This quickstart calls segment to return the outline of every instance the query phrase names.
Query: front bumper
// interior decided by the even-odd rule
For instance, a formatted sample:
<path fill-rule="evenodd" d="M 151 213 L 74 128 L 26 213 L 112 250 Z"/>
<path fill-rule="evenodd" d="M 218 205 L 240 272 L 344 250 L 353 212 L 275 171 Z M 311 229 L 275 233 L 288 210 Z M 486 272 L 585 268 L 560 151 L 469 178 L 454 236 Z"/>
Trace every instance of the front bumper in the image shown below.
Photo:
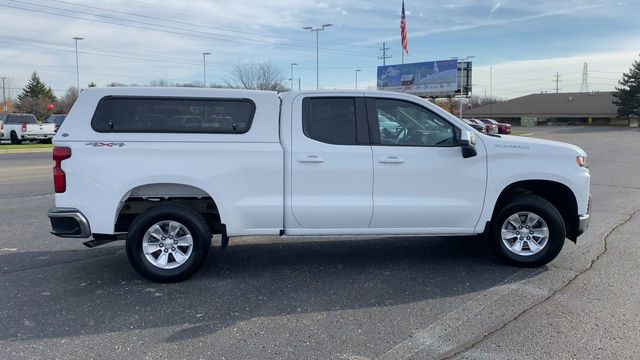
<path fill-rule="evenodd" d="M 579 236 L 583 234 L 585 232 L 589 225 L 590 221 L 590 213 L 591 199 L 591 195 L 589 195 L 589 197 L 587 209 L 587 213 L 583 215 L 579 215 L 578 220 L 579 218 L 577 235 Z"/>
<path fill-rule="evenodd" d="M 589 225 L 590 221 L 590 214 L 586 214 L 584 215 L 580 215 L 579 218 L 579 222 L 577 235 L 579 236 L 583 234 L 585 232 Z"/>
<path fill-rule="evenodd" d="M 52 229 L 51 233 L 59 237 L 72 238 L 89 238 L 91 234 L 89 223 L 85 216 L 78 210 L 74 208 L 51 208 L 48 213 L 48 217 L 50 218 Z"/>

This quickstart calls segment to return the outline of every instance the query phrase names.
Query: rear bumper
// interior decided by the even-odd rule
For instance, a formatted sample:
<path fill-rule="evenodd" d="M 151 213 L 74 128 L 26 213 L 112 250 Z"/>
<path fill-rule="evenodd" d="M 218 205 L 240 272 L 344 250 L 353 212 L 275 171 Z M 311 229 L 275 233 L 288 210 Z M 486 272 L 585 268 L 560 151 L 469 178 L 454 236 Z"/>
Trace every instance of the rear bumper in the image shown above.
<path fill-rule="evenodd" d="M 24 134 L 20 137 L 24 140 L 46 140 L 51 139 L 56 135 L 53 133 L 49 134 Z"/>
<path fill-rule="evenodd" d="M 85 216 L 78 210 L 74 208 L 51 208 L 48 213 L 48 217 L 50 218 L 52 229 L 51 233 L 59 237 L 72 238 L 88 238 L 91 236 L 91 232 L 89 223 Z"/>

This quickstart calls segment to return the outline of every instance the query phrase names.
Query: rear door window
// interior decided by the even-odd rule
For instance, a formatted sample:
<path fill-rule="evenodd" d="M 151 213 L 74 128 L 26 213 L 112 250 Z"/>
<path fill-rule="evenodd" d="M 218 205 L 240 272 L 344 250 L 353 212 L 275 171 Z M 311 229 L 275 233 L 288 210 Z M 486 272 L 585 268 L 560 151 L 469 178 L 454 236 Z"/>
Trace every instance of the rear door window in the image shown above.
<path fill-rule="evenodd" d="M 255 105 L 251 100 L 245 99 L 176 98 L 161 97 L 107 97 L 100 100 L 91 122 L 93 129 L 99 132 L 138 132 L 161 133 L 244 133 L 248 131 L 251 125 L 255 111 Z"/>
<path fill-rule="evenodd" d="M 336 145 L 365 145 L 369 144 L 369 140 L 368 129 L 366 121 L 366 110 L 363 98 L 347 97 L 310 97 L 303 100 L 303 131 L 306 137 L 324 143 Z"/>

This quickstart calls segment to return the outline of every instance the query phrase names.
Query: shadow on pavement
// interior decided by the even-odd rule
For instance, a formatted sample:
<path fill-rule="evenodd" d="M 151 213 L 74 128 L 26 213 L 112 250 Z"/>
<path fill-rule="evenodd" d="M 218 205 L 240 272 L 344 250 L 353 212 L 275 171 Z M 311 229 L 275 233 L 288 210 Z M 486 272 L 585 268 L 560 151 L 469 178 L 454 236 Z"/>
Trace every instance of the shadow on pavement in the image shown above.
<path fill-rule="evenodd" d="M 202 270 L 192 279 L 178 284 L 155 284 L 140 278 L 128 264 L 123 247 L 114 246 L 103 249 L 13 253 L 0 256 L 0 263 L 25 264 L 39 257 L 48 256 L 67 263 L 4 273 L 1 278 L 0 322 L 11 325 L 0 328 L 0 340 L 44 339 L 174 326 L 180 327 L 163 340 L 173 342 L 205 336 L 250 318 L 390 306 L 456 296 L 482 291 L 504 282 L 516 270 L 495 263 L 486 256 L 484 243 L 476 237 L 444 238 L 410 238 L 260 243 L 256 244 L 232 244 L 226 251 L 213 250 Z M 532 276 L 537 270 L 531 270 L 526 276 Z"/>

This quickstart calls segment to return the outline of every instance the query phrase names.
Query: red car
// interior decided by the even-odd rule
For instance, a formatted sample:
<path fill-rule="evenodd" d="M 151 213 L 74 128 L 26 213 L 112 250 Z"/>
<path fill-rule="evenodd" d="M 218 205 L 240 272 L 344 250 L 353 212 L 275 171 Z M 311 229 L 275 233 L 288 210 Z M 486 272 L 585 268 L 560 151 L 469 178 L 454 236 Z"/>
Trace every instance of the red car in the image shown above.
<path fill-rule="evenodd" d="M 507 135 L 511 134 L 511 124 L 503 123 L 499 123 L 493 119 L 481 118 L 482 119 L 477 119 L 485 124 L 490 125 L 488 124 L 496 125 L 498 130 L 497 133 L 501 134 L 505 134 Z"/>

